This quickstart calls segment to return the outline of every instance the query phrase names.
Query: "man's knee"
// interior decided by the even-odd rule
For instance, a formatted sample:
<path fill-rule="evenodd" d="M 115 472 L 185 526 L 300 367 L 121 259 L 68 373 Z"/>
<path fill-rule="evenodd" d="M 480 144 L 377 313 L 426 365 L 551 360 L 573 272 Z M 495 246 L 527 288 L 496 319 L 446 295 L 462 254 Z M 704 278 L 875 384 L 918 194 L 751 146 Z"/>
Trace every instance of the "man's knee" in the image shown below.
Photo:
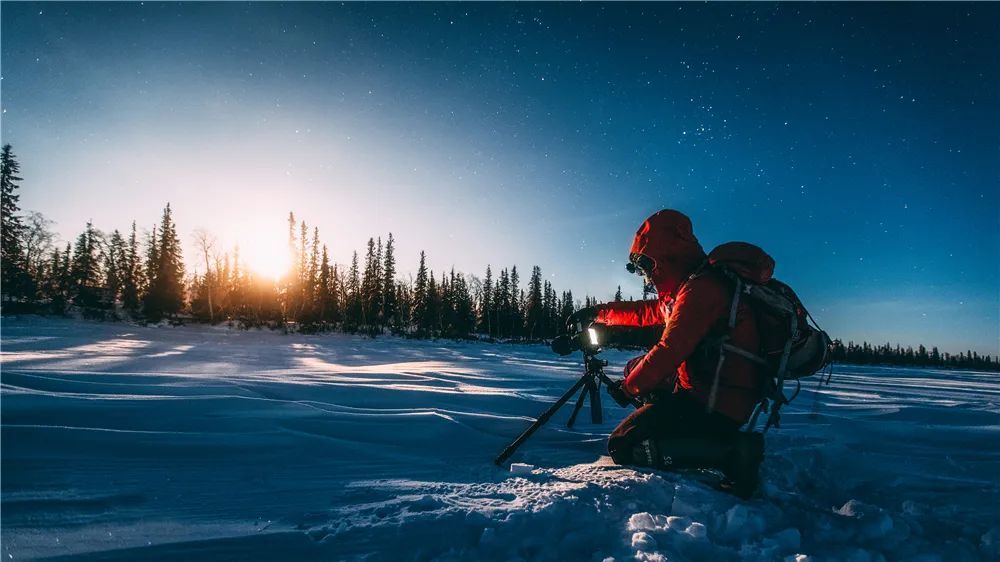
<path fill-rule="evenodd" d="M 609 438 L 609 453 L 613 461 L 617 464 L 623 465 L 644 466 L 656 467 L 659 466 L 659 457 L 658 446 L 655 440 L 646 438 L 637 443 L 629 441 L 618 440 L 614 441 Z"/>
<path fill-rule="evenodd" d="M 608 440 L 608 452 L 612 459 L 617 464 L 630 464 L 630 453 L 626 444 L 626 440 L 624 436 L 613 433 Z"/>

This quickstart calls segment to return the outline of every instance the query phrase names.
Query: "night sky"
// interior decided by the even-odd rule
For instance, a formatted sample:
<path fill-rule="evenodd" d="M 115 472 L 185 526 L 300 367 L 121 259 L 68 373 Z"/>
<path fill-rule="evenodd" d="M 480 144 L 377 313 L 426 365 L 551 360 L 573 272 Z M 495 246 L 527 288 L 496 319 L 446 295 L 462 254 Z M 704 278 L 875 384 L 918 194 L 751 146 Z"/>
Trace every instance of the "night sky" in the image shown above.
<path fill-rule="evenodd" d="M 63 240 L 72 240 L 90 218 L 102 230 L 154 225 L 165 202 L 171 201 L 182 235 L 205 226 L 227 243 L 252 244 L 262 232 L 281 245 L 289 209 L 316 227 L 341 264 L 371 236 L 394 232 L 402 274 L 414 272 L 418 251 L 427 250 L 431 267 L 482 274 L 486 266 L 539 265 L 557 289 L 609 299 L 620 283 L 626 295 L 640 296 L 640 281 L 622 269 L 632 235 L 643 218 L 665 206 L 688 213 L 706 250 L 729 239 L 756 242 L 775 257 L 777 277 L 791 284 L 832 336 L 1000 354 L 1000 104 L 997 46 L 1000 41 L 1000 5 L 994 3 L 696 4 L 190 4 L 4 3 L 1 8 L 3 141 L 12 143 L 22 165 L 22 206 L 52 217 Z"/>

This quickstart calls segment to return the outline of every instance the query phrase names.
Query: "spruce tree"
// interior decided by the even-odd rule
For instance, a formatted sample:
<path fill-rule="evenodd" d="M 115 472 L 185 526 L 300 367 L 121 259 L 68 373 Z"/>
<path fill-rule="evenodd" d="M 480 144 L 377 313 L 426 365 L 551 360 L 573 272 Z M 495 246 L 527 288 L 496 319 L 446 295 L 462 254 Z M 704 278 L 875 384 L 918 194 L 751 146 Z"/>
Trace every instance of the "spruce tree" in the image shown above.
<path fill-rule="evenodd" d="M 58 278 L 65 296 L 67 300 L 72 297 L 74 288 L 73 287 L 72 265 L 71 261 L 72 251 L 71 245 L 68 241 L 63 253 L 63 259 L 61 264 L 61 268 L 58 273 Z"/>
<path fill-rule="evenodd" d="M 493 335 L 492 329 L 493 285 L 492 274 L 490 266 L 488 265 L 482 287 L 482 294 L 478 314 L 478 330 L 491 338 Z"/>
<path fill-rule="evenodd" d="M 112 234 L 106 248 L 105 255 L 105 285 L 113 302 L 121 295 L 127 273 L 125 268 L 127 250 L 124 239 L 116 228 Z"/>
<path fill-rule="evenodd" d="M 308 227 L 304 220 L 300 222 L 299 244 L 297 249 L 297 253 L 299 260 L 296 268 L 298 275 L 297 279 L 298 287 L 296 307 L 292 315 L 296 321 L 301 321 L 309 314 L 308 309 L 312 288 L 309 283 L 309 267 L 308 260 L 309 256 L 308 245 Z"/>
<path fill-rule="evenodd" d="M 334 291 L 334 286 L 331 277 L 332 272 L 329 261 L 327 246 L 324 244 L 322 247 L 322 255 L 319 270 L 317 285 L 318 294 L 316 315 L 318 320 L 324 323 L 332 322 Z"/>
<path fill-rule="evenodd" d="M 392 331 L 396 332 L 400 327 L 397 316 L 397 289 L 395 280 L 396 274 L 394 251 L 394 239 L 391 231 L 386 242 L 383 260 L 382 279 L 382 316 L 389 325 Z"/>
<path fill-rule="evenodd" d="M 128 311 L 133 313 L 138 310 L 140 299 L 140 290 L 143 285 L 136 228 L 136 224 L 133 220 L 131 227 L 131 231 L 125 252 L 123 261 L 122 298 L 124 308 Z"/>
<path fill-rule="evenodd" d="M 159 240 L 157 234 L 157 227 L 155 224 L 146 238 L 146 253 L 144 267 L 144 276 L 146 281 L 143 292 L 144 302 L 147 296 L 157 274 L 157 270 L 159 261 Z M 238 256 L 238 247 L 237 249 L 237 258 Z"/>
<path fill-rule="evenodd" d="M 560 320 L 564 322 L 575 310 L 575 306 L 572 291 L 568 290 L 563 293 L 562 303 L 560 307 L 560 315 L 559 313 Z M 565 329 L 564 325 L 561 323 L 559 327 L 561 332 Z"/>
<path fill-rule="evenodd" d="M 420 259 L 413 296 L 412 313 L 414 328 L 418 336 L 424 335 L 428 326 L 430 323 L 428 307 L 428 271 L 426 265 L 425 251 L 421 251 L 420 255 Z"/>
<path fill-rule="evenodd" d="M 353 251 L 352 262 L 347 281 L 346 293 L 347 295 L 347 305 L 345 313 L 345 323 L 349 331 L 355 331 L 362 320 L 361 317 L 362 311 L 360 275 L 359 268 L 357 251 Z"/>
<path fill-rule="evenodd" d="M 332 276 L 335 287 L 336 300 L 338 304 L 337 311 L 337 316 L 334 321 L 341 323 L 342 327 L 346 324 L 347 311 L 349 307 L 348 288 L 348 283 L 346 266 L 342 267 L 338 264 L 334 263 Z"/>
<path fill-rule="evenodd" d="M 558 323 L 557 314 L 558 314 L 556 294 L 550 282 L 546 280 L 543 286 L 543 301 L 542 308 L 543 312 L 542 329 L 537 337 L 549 339 L 555 334 L 554 328 Z"/>
<path fill-rule="evenodd" d="M 454 319 L 453 332 L 456 337 L 463 338 L 467 338 L 471 335 L 475 328 L 476 320 L 475 308 L 468 284 L 464 276 L 460 273 L 454 275 L 451 285 L 454 311 L 453 316 Z"/>
<path fill-rule="evenodd" d="M 176 230 L 176 226 L 172 219 L 172 212 L 169 202 L 165 208 L 161 226 L 161 236 L 159 256 L 160 262 L 158 278 L 164 290 L 164 311 L 168 314 L 175 314 L 183 308 L 184 300 L 184 280 L 185 270 L 183 262 L 183 250 Z"/>
<path fill-rule="evenodd" d="M 380 266 L 377 260 L 375 248 L 375 242 L 373 238 L 368 239 L 364 270 L 361 286 L 360 296 L 361 300 L 362 322 L 368 331 L 373 333 L 377 322 L 376 315 L 376 299 L 378 296 L 378 287 L 377 270 Z"/>
<path fill-rule="evenodd" d="M 61 251 L 57 248 L 53 250 L 49 270 L 49 274 L 46 283 L 46 294 L 51 300 L 51 310 L 57 314 L 64 314 L 66 305 L 69 297 L 69 275 L 68 273 L 71 251 L 68 243 L 65 251 Z"/>
<path fill-rule="evenodd" d="M 407 284 L 397 280 L 396 285 L 396 328 L 399 332 L 405 330 L 413 323 L 413 292 Z"/>
<path fill-rule="evenodd" d="M 455 308 L 456 300 L 454 291 L 455 285 L 455 272 L 453 266 L 448 276 L 442 272 L 441 290 L 441 306 L 440 310 L 441 320 L 441 330 L 443 334 L 454 337 L 455 336 L 456 322 Z"/>
<path fill-rule="evenodd" d="M 433 271 L 432 269 L 429 273 L 428 278 L 425 310 L 426 308 L 426 314 L 424 330 L 431 337 L 437 337 L 441 328 L 441 308 L 440 303 L 441 299 Z"/>
<path fill-rule="evenodd" d="M 304 290 L 303 305 L 299 320 L 304 323 L 310 324 L 318 320 L 318 310 L 321 297 L 321 290 L 319 286 L 320 264 L 318 227 L 314 227 L 303 281 Z"/>
<path fill-rule="evenodd" d="M 373 270 L 374 280 L 372 284 L 371 306 L 374 323 L 374 333 L 381 333 L 385 322 L 383 311 L 384 281 L 382 275 L 383 245 L 381 237 L 377 237 L 376 248 L 373 264 Z"/>
<path fill-rule="evenodd" d="M 88 221 L 84 232 L 79 235 L 73 250 L 73 255 L 70 273 L 70 294 L 75 304 L 83 308 L 95 309 L 100 303 L 101 272 L 98 253 L 99 235 L 93 226 L 92 222 Z"/>
<path fill-rule="evenodd" d="M 505 268 L 501 270 L 495 297 L 496 336 L 502 338 L 510 336 L 510 320 L 511 316 L 510 305 L 510 286 L 508 270 Z"/>
<path fill-rule="evenodd" d="M 160 238 L 154 254 L 151 255 L 155 262 L 148 292 L 144 304 L 144 311 L 147 317 L 155 321 L 169 315 L 174 315 L 182 309 L 184 302 L 184 269 L 181 246 L 172 217 L 172 213 L 169 202 L 164 210 L 160 225 Z"/>
<path fill-rule="evenodd" d="M 344 303 L 347 302 L 342 298 L 343 286 L 342 278 L 338 270 L 338 265 L 334 263 L 331 270 L 330 277 L 331 288 L 330 290 L 331 304 L 330 321 L 336 323 L 342 321 Z"/>
<path fill-rule="evenodd" d="M 523 325 L 523 319 L 520 304 L 519 276 L 517 270 L 517 265 L 511 267 L 510 276 L 510 294 L 509 307 L 510 337 L 517 338 L 521 336 Z"/>
<path fill-rule="evenodd" d="M 525 312 L 525 327 L 529 338 L 533 338 L 538 337 L 538 334 L 542 327 L 543 319 L 543 307 L 541 271 L 539 266 L 534 266 L 531 275 L 529 282 L 529 288 Z"/>
<path fill-rule="evenodd" d="M 30 289 L 30 279 L 27 272 L 23 245 L 21 239 L 25 229 L 20 216 L 18 204 L 19 195 L 15 193 L 22 178 L 18 176 L 20 169 L 10 144 L 4 144 L 0 153 L 0 286 L 3 292 L 3 300 L 28 296 Z"/>
<path fill-rule="evenodd" d="M 301 303 L 301 276 L 299 254 L 296 236 L 296 228 L 297 222 L 294 215 L 290 210 L 287 221 L 288 226 L 287 237 L 287 242 L 289 261 L 289 269 L 286 273 L 284 280 L 284 308 L 286 316 L 290 317 L 297 316 Z"/>

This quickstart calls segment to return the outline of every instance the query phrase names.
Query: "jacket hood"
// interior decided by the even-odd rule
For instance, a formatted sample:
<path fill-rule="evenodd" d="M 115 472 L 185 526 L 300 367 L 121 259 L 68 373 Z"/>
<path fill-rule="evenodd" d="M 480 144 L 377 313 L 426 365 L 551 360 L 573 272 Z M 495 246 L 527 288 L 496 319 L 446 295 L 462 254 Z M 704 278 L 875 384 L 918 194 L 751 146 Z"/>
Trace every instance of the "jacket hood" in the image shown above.
<path fill-rule="evenodd" d="M 664 209 L 652 215 L 641 224 L 635 236 L 629 254 L 643 254 L 655 261 L 650 280 L 655 286 L 659 295 L 673 298 L 676 288 L 705 260 L 705 253 L 700 243 L 694 235 L 690 219 L 678 210 Z"/>
<path fill-rule="evenodd" d="M 760 247 L 744 242 L 728 242 L 717 247 L 708 254 L 708 262 L 713 265 L 719 264 L 727 267 L 742 277 L 757 284 L 762 284 L 772 279 L 775 263 L 773 259 Z"/>

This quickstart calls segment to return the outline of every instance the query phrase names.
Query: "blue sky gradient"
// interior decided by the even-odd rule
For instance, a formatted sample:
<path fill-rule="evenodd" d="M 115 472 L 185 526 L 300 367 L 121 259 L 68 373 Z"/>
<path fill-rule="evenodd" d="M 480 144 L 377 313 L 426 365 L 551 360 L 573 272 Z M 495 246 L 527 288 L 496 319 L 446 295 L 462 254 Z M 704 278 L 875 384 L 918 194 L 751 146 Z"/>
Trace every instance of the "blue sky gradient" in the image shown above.
<path fill-rule="evenodd" d="M 372 235 L 395 233 L 402 275 L 414 272 L 418 251 L 427 249 L 431 267 L 481 274 L 487 265 L 540 265 L 556 287 L 609 299 L 620 283 L 625 294 L 638 296 L 642 287 L 622 267 L 632 234 L 643 218 L 663 207 L 689 213 L 705 249 L 732 239 L 757 243 L 776 257 L 776 276 L 793 285 L 833 336 L 1000 354 L 1000 131 L 997 57 L 999 5 L 987 3 L 705 4 L 272 4 L 4 3 L 1 10 L 3 141 L 12 143 L 23 167 L 22 204 L 54 219 L 61 237 L 72 240 L 89 218 L 104 230 L 154 224 L 164 203 L 171 201 L 182 233 L 204 226 L 226 243 L 252 243 L 263 232 L 281 242 L 289 209 L 316 227 L 341 264 Z"/>

